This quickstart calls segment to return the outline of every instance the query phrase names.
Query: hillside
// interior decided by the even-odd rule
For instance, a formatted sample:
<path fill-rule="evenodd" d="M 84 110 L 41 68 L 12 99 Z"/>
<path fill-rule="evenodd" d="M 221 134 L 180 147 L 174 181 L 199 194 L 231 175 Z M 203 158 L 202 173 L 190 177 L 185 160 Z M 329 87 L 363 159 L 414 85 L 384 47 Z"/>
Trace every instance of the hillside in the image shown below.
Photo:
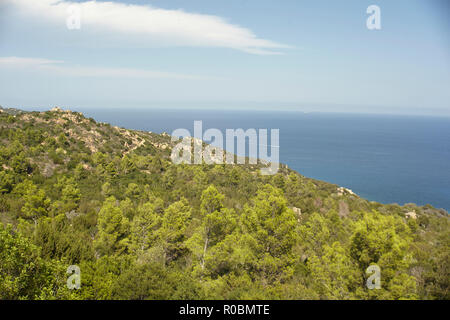
<path fill-rule="evenodd" d="M 337 299 L 450 299 L 450 229 L 448 212 L 428 206 L 384 204 L 367 201 L 345 188 L 308 178 L 284 166 L 273 176 L 260 175 L 261 165 L 175 165 L 169 160 L 173 145 L 169 135 L 125 129 L 98 122 L 79 113 L 56 108 L 46 112 L 28 112 L 0 107 L 0 299 Z M 366 269 L 374 263 L 381 269 L 381 289 L 368 290 Z M 80 290 L 68 290 L 66 270 L 71 265 L 79 266 L 82 280 Z"/>

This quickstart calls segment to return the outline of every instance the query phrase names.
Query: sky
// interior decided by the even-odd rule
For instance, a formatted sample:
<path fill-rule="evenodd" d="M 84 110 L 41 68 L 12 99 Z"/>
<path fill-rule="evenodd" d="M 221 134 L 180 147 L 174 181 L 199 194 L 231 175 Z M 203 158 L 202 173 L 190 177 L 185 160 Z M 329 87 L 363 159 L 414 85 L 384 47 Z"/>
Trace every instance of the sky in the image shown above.
<path fill-rule="evenodd" d="M 48 108 L 55 106 L 70 108 L 184 108 L 280 110 L 416 114 L 450 115 L 450 2 L 443 0 L 328 0 L 279 0 L 128 0 L 114 1 L 0 0 L 0 106 L 29 109 Z M 368 30 L 366 23 L 369 15 L 366 10 L 371 4 L 380 7 L 380 30 Z M 67 25 L 78 11 L 80 15 L 80 29 L 70 29 Z"/>

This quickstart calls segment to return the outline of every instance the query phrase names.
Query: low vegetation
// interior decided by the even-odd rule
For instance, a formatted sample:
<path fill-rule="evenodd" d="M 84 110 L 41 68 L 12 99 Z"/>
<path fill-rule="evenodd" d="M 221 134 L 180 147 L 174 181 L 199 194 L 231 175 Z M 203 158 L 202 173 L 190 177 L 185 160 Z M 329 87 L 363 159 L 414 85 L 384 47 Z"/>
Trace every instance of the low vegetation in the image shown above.
<path fill-rule="evenodd" d="M 381 204 L 362 199 L 345 188 L 308 178 L 283 166 L 275 176 L 260 175 L 258 165 L 173 165 L 170 160 L 171 141 L 168 135 L 123 129 L 86 118 L 80 113 L 55 109 L 45 112 L 21 112 L 16 110 L 0 109 L 0 299 L 449 299 L 450 233 L 448 212 L 428 206 Z M 369 275 L 365 270 L 374 263 L 381 269 L 381 288 L 371 290 L 365 285 Z M 79 266 L 81 273 L 81 289 L 68 290 L 66 269 L 71 265 Z"/>

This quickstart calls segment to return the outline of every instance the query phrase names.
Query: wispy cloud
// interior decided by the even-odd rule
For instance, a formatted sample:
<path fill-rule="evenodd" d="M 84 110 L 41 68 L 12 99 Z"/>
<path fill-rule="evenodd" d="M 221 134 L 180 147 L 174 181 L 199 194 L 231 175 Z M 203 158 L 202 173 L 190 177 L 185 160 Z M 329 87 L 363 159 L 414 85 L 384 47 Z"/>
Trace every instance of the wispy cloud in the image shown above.
<path fill-rule="evenodd" d="M 258 37 L 249 29 L 233 24 L 218 16 L 185 12 L 181 10 L 170 10 L 158 8 L 148 5 L 135 5 L 112 2 L 89 1 L 78 3 L 59 0 L 3 0 L 13 4 L 13 7 L 23 12 L 34 15 L 40 19 L 56 22 L 63 26 L 68 16 L 68 8 L 73 5 L 78 6 L 81 11 L 82 32 L 90 32 L 119 33 L 136 36 L 144 43 L 159 44 L 166 46 L 220 47 L 234 49 L 253 54 L 263 55 L 282 54 L 280 50 L 289 46 Z"/>
<path fill-rule="evenodd" d="M 130 68 L 108 68 L 85 66 L 70 65 L 65 63 L 64 61 L 39 58 L 21 57 L 0 57 L 0 69 L 3 68 L 24 69 L 30 71 L 41 71 L 47 74 L 51 74 L 67 76 L 84 77 L 109 77 L 132 78 L 157 78 L 180 79 L 188 79 L 192 80 L 199 79 L 208 79 L 208 77 L 175 73 L 136 69 Z"/>

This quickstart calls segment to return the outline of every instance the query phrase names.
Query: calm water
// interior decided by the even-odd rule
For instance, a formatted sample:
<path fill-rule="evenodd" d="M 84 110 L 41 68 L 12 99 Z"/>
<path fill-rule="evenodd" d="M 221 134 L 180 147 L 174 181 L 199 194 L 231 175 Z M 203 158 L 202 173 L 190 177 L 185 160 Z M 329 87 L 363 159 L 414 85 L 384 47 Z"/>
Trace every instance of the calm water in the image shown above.
<path fill-rule="evenodd" d="M 351 189 L 362 197 L 383 203 L 397 203 L 402 204 L 412 202 L 422 205 L 429 203 L 436 207 L 450 209 L 450 118 L 441 118 L 410 116 L 332 114 L 320 113 L 227 111 L 214 111 L 196 110 L 191 111 L 169 110 L 80 110 L 87 116 L 93 117 L 97 120 L 128 128 L 157 132 L 171 132 L 178 128 L 185 128 L 193 132 L 193 120 L 203 120 L 203 130 L 210 128 L 219 128 L 225 135 L 225 129 L 254 128 L 280 129 L 280 161 L 306 176 L 334 183 Z"/>

